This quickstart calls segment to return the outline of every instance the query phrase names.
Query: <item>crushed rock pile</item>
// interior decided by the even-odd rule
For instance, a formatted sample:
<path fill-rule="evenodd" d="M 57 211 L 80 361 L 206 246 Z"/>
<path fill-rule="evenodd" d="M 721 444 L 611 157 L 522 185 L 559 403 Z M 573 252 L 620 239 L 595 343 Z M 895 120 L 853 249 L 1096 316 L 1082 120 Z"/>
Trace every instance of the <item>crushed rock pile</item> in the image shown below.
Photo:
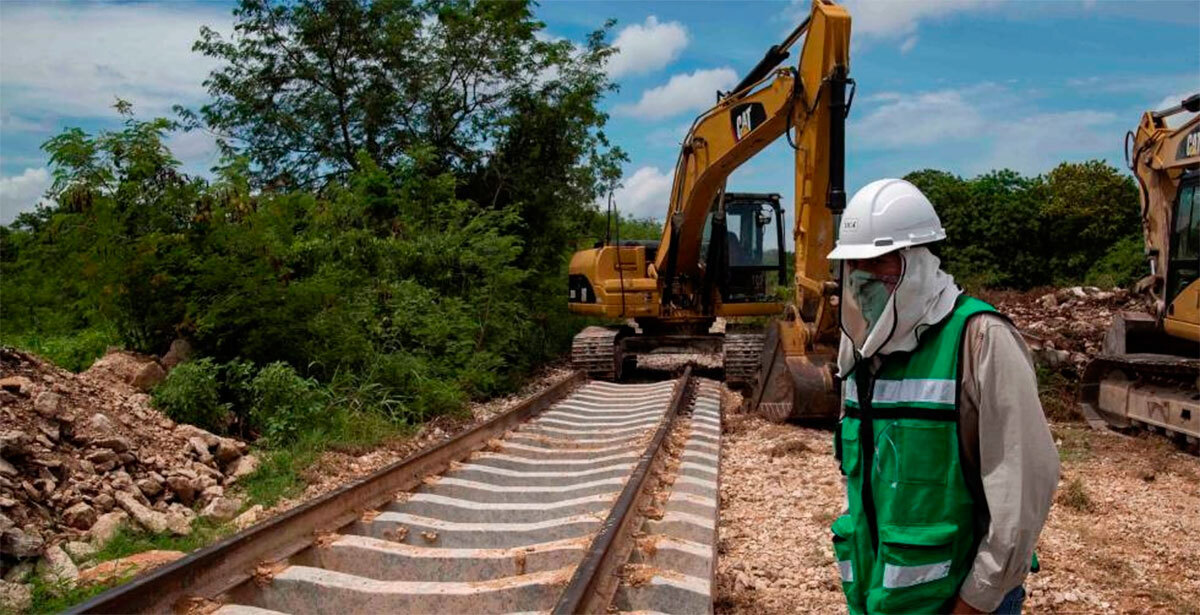
<path fill-rule="evenodd" d="M 1077 287 L 1057 289 L 1036 289 L 1024 292 L 1002 291 L 984 293 L 982 297 L 1012 319 L 1015 325 L 1020 329 L 1036 359 L 1047 367 L 1081 373 L 1084 365 L 1101 351 L 1105 335 L 1111 324 L 1115 314 L 1123 311 L 1148 312 L 1145 296 L 1118 288 L 1103 290 L 1097 287 Z"/>
<path fill-rule="evenodd" d="M 243 503 L 225 492 L 235 481 L 251 473 L 258 464 L 243 442 L 218 436 L 191 425 L 177 424 L 151 407 L 146 391 L 166 375 L 157 359 L 114 350 L 78 376 L 20 351 L 0 347 L 0 563 L 7 589 L 27 579 L 36 558 L 70 582 L 79 576 L 74 564 L 83 563 L 126 522 L 153 531 L 187 535 L 197 515 L 224 521 L 236 516 Z"/>

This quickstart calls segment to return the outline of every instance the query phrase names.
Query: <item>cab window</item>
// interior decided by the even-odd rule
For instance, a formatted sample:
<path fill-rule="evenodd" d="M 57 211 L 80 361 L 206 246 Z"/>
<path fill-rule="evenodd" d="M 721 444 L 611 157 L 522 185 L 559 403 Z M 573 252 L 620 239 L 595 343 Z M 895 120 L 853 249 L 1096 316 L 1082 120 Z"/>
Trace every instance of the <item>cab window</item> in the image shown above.
<path fill-rule="evenodd" d="M 1180 189 L 1170 237 L 1168 283 L 1168 293 L 1166 299 L 1168 303 L 1186 287 L 1200 276 L 1200 193 L 1197 182 L 1193 181 L 1184 184 Z"/>

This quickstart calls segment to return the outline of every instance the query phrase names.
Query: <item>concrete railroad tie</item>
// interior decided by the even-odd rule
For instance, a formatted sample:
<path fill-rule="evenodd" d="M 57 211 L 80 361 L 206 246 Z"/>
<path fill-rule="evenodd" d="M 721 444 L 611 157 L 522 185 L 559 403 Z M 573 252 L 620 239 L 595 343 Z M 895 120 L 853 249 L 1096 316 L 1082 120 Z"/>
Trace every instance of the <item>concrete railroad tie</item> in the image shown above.
<path fill-rule="evenodd" d="M 698 378 L 690 429 L 680 460 L 676 478 L 665 506 L 665 514 L 658 520 L 648 519 L 642 528 L 646 535 L 639 543 L 654 546 L 650 549 L 635 548 L 630 559 L 631 567 L 640 568 L 644 573 L 627 576 L 618 589 L 613 604 L 622 611 L 674 613 L 712 613 L 716 555 L 719 490 L 718 481 L 721 429 L 721 396 L 720 383 Z"/>
<path fill-rule="evenodd" d="M 267 615 L 271 613 L 490 613 L 550 611 L 625 484 L 671 402 L 677 380 L 658 383 L 626 385 L 591 381 L 532 420 L 508 432 L 501 440 L 373 512 L 344 528 L 342 534 L 297 554 L 267 582 L 242 584 L 216 613 L 223 615 Z M 697 409 L 710 422 L 693 421 L 693 433 L 708 437 L 680 469 L 681 479 L 707 481 L 687 488 L 677 481 L 675 490 L 691 489 L 671 501 L 675 507 L 661 522 L 664 533 L 696 523 L 713 527 L 720 397 L 712 384 L 702 386 Z M 705 554 L 690 542 L 679 547 L 675 559 L 700 562 Z M 710 573 L 686 567 L 694 577 L 703 578 L 703 595 L 707 601 Z M 700 545 L 701 534 L 688 533 L 688 540 Z M 698 612 L 689 607 L 678 612 Z"/>

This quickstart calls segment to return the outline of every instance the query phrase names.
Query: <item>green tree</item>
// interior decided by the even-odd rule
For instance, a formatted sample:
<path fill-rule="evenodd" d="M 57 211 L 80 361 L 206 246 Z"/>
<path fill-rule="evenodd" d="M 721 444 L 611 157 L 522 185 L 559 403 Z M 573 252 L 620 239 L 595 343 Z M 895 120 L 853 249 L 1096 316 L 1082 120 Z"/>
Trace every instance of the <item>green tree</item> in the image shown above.
<path fill-rule="evenodd" d="M 1140 207 L 1137 188 L 1132 178 L 1100 160 L 1091 160 L 1083 163 L 1061 163 L 1046 176 L 1047 198 L 1041 212 L 1045 241 L 1054 248 L 1048 256 L 1048 264 L 1056 281 L 1078 281 L 1108 253 L 1115 243 L 1127 238 L 1126 244 L 1141 244 Z M 1130 266 L 1113 265 L 1126 277 Z"/>
<path fill-rule="evenodd" d="M 27 284 L 42 290 L 26 297 L 38 305 L 7 305 L 16 316 L 63 309 L 64 302 L 85 320 L 113 321 L 125 341 L 137 350 L 158 351 L 165 349 L 184 314 L 186 292 L 183 286 L 190 277 L 189 243 L 203 181 L 183 175 L 162 140 L 175 125 L 167 120 L 140 121 L 134 118 L 128 103 L 118 100 L 117 109 L 126 118 L 123 129 L 90 134 L 71 128 L 45 142 L 43 148 L 49 155 L 54 177 L 50 195 L 58 204 L 18 218 L 13 227 L 30 233 L 29 241 L 21 241 L 30 261 L 42 263 Z"/>
<path fill-rule="evenodd" d="M 531 3 L 516 1 L 416 0 L 302 0 L 295 2 L 244 0 L 234 9 L 235 36 L 229 40 L 204 27 L 194 49 L 223 63 L 204 82 L 213 100 L 195 112 L 180 109 L 189 126 L 214 129 L 226 153 L 248 156 L 257 180 L 265 185 L 319 185 L 329 178 L 344 178 L 359 165 L 357 155 L 362 150 L 385 169 L 411 158 L 416 147 L 429 146 L 440 169 L 461 168 L 475 164 L 523 109 L 517 99 L 540 96 L 561 80 L 549 77 L 573 73 L 576 62 L 595 63 L 609 53 L 606 48 L 589 49 L 577 59 L 569 42 L 537 35 L 544 26 L 533 18 Z"/>

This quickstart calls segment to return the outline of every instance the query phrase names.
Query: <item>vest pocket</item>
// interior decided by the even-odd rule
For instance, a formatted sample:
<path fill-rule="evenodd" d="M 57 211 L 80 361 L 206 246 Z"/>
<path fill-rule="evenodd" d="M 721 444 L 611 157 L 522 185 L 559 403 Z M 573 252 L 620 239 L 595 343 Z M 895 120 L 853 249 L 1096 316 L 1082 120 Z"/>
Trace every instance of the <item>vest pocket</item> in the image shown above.
<path fill-rule="evenodd" d="M 855 589 L 854 554 L 855 549 L 853 537 L 854 533 L 854 519 L 848 514 L 837 518 L 831 526 L 835 559 L 844 592 L 850 605 L 858 606 L 859 597 Z M 851 612 L 859 612 L 862 608 L 851 608 Z"/>
<path fill-rule="evenodd" d="M 901 419 L 894 424 L 896 450 L 904 452 L 902 456 L 898 455 L 896 472 L 898 481 L 904 483 L 918 483 L 944 485 L 948 482 L 950 473 L 956 469 L 956 465 L 950 462 L 957 457 L 956 422 L 936 422 Z"/>
<path fill-rule="evenodd" d="M 870 609 L 886 612 L 916 612 L 935 611 L 957 591 L 958 576 L 951 573 L 956 552 L 954 546 L 958 533 L 958 526 L 948 523 L 926 525 L 881 525 L 879 529 L 880 547 L 879 554 L 882 571 L 880 585 L 871 590 Z"/>
<path fill-rule="evenodd" d="M 844 417 L 839 423 L 836 435 L 835 448 L 835 453 L 839 455 L 841 472 L 847 476 L 852 476 L 856 471 L 860 463 L 861 455 L 859 444 L 859 429 L 860 423 L 858 419 Z"/>

